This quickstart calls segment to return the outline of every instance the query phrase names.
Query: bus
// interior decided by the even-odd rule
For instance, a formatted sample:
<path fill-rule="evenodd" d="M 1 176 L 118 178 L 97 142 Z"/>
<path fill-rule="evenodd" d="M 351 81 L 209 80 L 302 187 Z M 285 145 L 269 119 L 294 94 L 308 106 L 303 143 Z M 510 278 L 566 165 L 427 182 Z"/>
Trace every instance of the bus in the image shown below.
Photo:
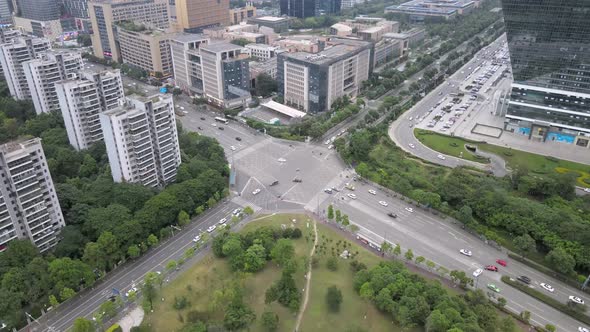
<path fill-rule="evenodd" d="M 216 121 L 226 124 L 228 123 L 228 120 L 224 118 L 219 117 L 215 117 L 215 121 Z"/>

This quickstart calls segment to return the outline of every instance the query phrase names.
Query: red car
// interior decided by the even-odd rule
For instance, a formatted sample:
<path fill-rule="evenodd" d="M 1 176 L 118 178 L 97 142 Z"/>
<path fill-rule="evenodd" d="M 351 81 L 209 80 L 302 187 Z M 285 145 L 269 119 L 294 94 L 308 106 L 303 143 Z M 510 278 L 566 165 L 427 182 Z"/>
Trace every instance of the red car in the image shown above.
<path fill-rule="evenodd" d="M 500 265 L 505 267 L 507 266 L 507 262 L 503 260 L 499 259 L 497 259 L 496 262 Z"/>
<path fill-rule="evenodd" d="M 496 266 L 492 265 L 489 265 L 485 267 L 485 269 L 490 271 L 497 272 L 498 272 L 498 268 Z"/>

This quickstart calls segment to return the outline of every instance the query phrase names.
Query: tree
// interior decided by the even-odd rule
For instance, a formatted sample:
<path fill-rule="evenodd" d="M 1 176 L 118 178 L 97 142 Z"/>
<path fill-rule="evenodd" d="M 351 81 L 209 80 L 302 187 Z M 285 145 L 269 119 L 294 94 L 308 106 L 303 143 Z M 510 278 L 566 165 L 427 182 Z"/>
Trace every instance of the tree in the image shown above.
<path fill-rule="evenodd" d="M 278 265 L 283 266 L 285 263 L 293 258 L 295 253 L 294 247 L 292 241 L 285 239 L 279 239 L 273 248 L 270 253 L 271 258 L 275 261 Z"/>
<path fill-rule="evenodd" d="M 181 210 L 178 215 L 177 220 L 177 221 L 180 226 L 184 226 L 189 224 L 190 222 L 190 217 L 188 213 L 183 210 Z"/>
<path fill-rule="evenodd" d="M 243 212 L 248 215 L 252 215 L 254 212 L 254 211 L 251 206 L 246 206 L 245 208 L 244 206 Z"/>
<path fill-rule="evenodd" d="M 412 250 L 410 249 L 408 249 L 405 254 L 405 256 L 406 260 L 411 261 L 413 259 L 414 255 Z"/>
<path fill-rule="evenodd" d="M 341 291 L 335 286 L 331 286 L 327 289 L 326 298 L 326 302 L 330 311 L 334 312 L 338 312 L 340 309 L 340 303 L 341 305 L 343 299 Z"/>
<path fill-rule="evenodd" d="M 249 247 L 246 251 L 244 255 L 244 271 L 249 272 L 256 272 L 261 270 L 264 266 L 266 262 L 266 249 L 262 245 L 258 244 L 254 244 Z"/>
<path fill-rule="evenodd" d="M 528 322 L 530 320 L 531 314 L 530 312 L 525 310 L 520 313 L 521 318 L 526 322 Z"/>
<path fill-rule="evenodd" d="M 383 241 L 380 248 L 383 253 L 388 254 L 393 251 L 393 246 L 388 242 L 387 241 Z"/>
<path fill-rule="evenodd" d="M 549 252 L 545 258 L 548 263 L 557 271 L 564 274 L 572 274 L 574 271 L 575 259 L 562 248 L 558 247 Z"/>
<path fill-rule="evenodd" d="M 497 300 L 497 302 L 500 307 L 504 307 L 507 303 L 507 300 L 503 297 L 499 297 Z"/>
<path fill-rule="evenodd" d="M 524 257 L 530 252 L 534 251 L 536 246 L 534 239 L 527 233 L 523 234 L 525 235 L 519 236 L 514 238 L 513 241 L 514 246 L 518 249 L 523 257 Z"/>
<path fill-rule="evenodd" d="M 248 40 L 243 38 L 239 38 L 237 39 L 231 40 L 230 43 L 240 46 L 244 47 L 246 45 L 252 43 Z"/>
<path fill-rule="evenodd" d="M 73 260 L 68 257 L 56 259 L 50 262 L 48 268 L 50 279 L 54 284 L 56 289 L 62 289 L 66 287 L 76 290 L 80 289 L 82 285 L 91 285 L 94 281 L 95 276 L 90 267 L 78 260 Z"/>
<path fill-rule="evenodd" d="M 394 255 L 399 256 L 401 253 L 401 246 L 398 244 L 397 244 L 394 249 L 393 252 Z"/>
<path fill-rule="evenodd" d="M 349 216 L 346 214 L 345 213 L 342 217 L 342 225 L 345 226 L 345 227 L 350 225 Z"/>
<path fill-rule="evenodd" d="M 141 253 L 140 249 L 137 245 L 133 245 L 128 248 L 127 253 L 128 256 L 133 259 L 139 257 Z"/>
<path fill-rule="evenodd" d="M 255 313 L 248 307 L 242 303 L 232 303 L 225 312 L 224 319 L 223 323 L 225 328 L 231 331 L 246 329 L 256 318 Z"/>
<path fill-rule="evenodd" d="M 142 287 L 142 290 L 144 302 L 144 309 L 151 311 L 153 310 L 153 302 L 156 298 L 157 294 L 157 290 L 156 286 L 159 282 L 159 278 L 160 278 L 158 274 L 154 272 L 148 272 L 144 279 L 144 283 Z"/>
<path fill-rule="evenodd" d="M 269 97 L 272 93 L 277 91 L 278 85 L 277 81 L 269 75 L 265 73 L 260 73 L 256 78 L 256 86 L 255 91 L 256 95 L 264 97 Z"/>
<path fill-rule="evenodd" d="M 422 256 L 418 256 L 417 258 L 416 256 L 415 262 L 418 264 L 420 264 L 424 262 L 425 260 L 426 259 Z"/>
<path fill-rule="evenodd" d="M 334 219 L 334 209 L 332 205 L 330 204 L 328 207 L 327 219 L 328 218 L 330 220 Z"/>
<path fill-rule="evenodd" d="M 445 315 L 439 310 L 433 310 L 427 318 L 426 321 L 425 328 L 427 332 L 446 332 L 449 328 L 451 324 Z"/>
<path fill-rule="evenodd" d="M 75 296 L 76 292 L 73 290 L 69 288 L 65 287 L 60 292 L 60 297 L 62 302 L 63 302 Z"/>
<path fill-rule="evenodd" d="M 549 332 L 554 332 L 556 331 L 556 327 L 554 325 L 550 324 L 546 324 L 545 326 L 545 330 L 547 330 Z"/>
<path fill-rule="evenodd" d="M 450 272 L 451 279 L 456 283 L 459 283 L 462 288 L 466 288 L 468 284 L 469 285 L 473 285 L 473 279 L 472 279 L 468 277 L 467 276 L 464 271 L 454 270 Z"/>
<path fill-rule="evenodd" d="M 72 330 L 72 332 L 94 332 L 95 330 L 94 326 L 92 321 L 89 320 L 82 317 L 78 317 L 74 322 Z"/>
<path fill-rule="evenodd" d="M 326 264 L 327 268 L 332 271 L 337 271 L 338 269 L 338 260 L 336 257 L 332 256 L 328 258 Z"/>
<path fill-rule="evenodd" d="M 341 211 L 338 209 L 336 210 L 335 211 L 335 220 L 337 223 L 341 223 L 342 219 Z"/>
<path fill-rule="evenodd" d="M 272 332 L 277 330 L 278 329 L 279 317 L 277 314 L 271 311 L 265 311 L 261 316 L 262 324 L 266 331 Z"/>
<path fill-rule="evenodd" d="M 99 309 L 99 313 L 101 313 L 103 317 L 107 318 L 111 318 L 115 316 L 117 312 L 117 307 L 115 303 L 111 301 L 105 301 L 100 305 Z"/>
<path fill-rule="evenodd" d="M 155 234 L 150 234 L 147 239 L 147 245 L 150 247 L 156 246 L 158 243 L 159 242 L 157 236 L 153 235 Z"/>
<path fill-rule="evenodd" d="M 50 295 L 49 298 L 49 302 L 50 306 L 54 308 L 58 306 L 59 305 L 59 301 L 57 299 L 55 295 Z"/>

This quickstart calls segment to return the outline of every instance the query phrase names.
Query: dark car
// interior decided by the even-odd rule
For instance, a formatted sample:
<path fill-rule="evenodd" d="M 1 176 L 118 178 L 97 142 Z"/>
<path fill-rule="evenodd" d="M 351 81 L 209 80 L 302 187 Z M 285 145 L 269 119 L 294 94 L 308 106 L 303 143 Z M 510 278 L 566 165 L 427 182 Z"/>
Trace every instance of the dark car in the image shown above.
<path fill-rule="evenodd" d="M 397 215 L 391 212 L 390 211 L 387 215 L 392 218 L 397 218 Z"/>
<path fill-rule="evenodd" d="M 273 181 L 270 185 L 270 186 L 274 186 L 279 184 L 279 182 L 280 181 L 277 180 Z"/>
<path fill-rule="evenodd" d="M 218 129 L 220 130 L 224 130 L 224 127 L 219 126 Z"/>
<path fill-rule="evenodd" d="M 243 140 L 239 137 L 234 138 L 238 141 L 239 141 Z"/>
<path fill-rule="evenodd" d="M 516 279 L 526 284 L 530 284 L 531 283 L 531 279 L 529 277 L 525 276 L 520 276 Z"/>
<path fill-rule="evenodd" d="M 291 181 L 297 183 L 301 183 L 302 181 L 302 179 L 296 178 L 295 178 Z"/>
<path fill-rule="evenodd" d="M 207 120 L 203 117 L 199 118 L 202 120 Z"/>

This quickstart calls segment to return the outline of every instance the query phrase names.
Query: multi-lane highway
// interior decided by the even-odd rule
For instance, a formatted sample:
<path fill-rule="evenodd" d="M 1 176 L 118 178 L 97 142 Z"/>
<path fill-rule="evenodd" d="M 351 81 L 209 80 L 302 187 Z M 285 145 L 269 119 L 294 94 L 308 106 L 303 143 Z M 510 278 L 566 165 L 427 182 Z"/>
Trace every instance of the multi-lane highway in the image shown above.
<path fill-rule="evenodd" d="M 337 209 L 348 215 L 351 222 L 359 226 L 359 234 L 378 246 L 385 240 L 401 246 L 402 250 L 412 249 L 415 257 L 422 256 L 431 261 L 450 270 L 464 270 L 471 278 L 474 271 L 487 265 L 494 265 L 499 268 L 499 272 L 484 271 L 477 279 L 477 287 L 486 290 L 486 286 L 491 283 L 499 287 L 501 292 L 495 296 L 507 298 L 508 302 L 507 307 L 517 313 L 527 310 L 532 313 L 532 321 L 541 327 L 551 323 L 556 326 L 558 331 L 576 331 L 580 323 L 566 315 L 501 282 L 499 277 L 506 275 L 515 278 L 524 274 L 531 278 L 533 287 L 562 302 L 567 302 L 569 295 L 579 296 L 587 301 L 590 297 L 580 291 L 572 288 L 554 279 L 515 261 L 510 260 L 506 253 L 486 244 L 478 237 L 468 233 L 460 227 L 459 223 L 453 223 L 450 218 L 444 220 L 428 211 L 410 204 L 406 201 L 393 197 L 392 193 L 374 185 L 354 181 L 355 191 L 345 190 L 343 182 L 336 186 L 342 190 L 331 195 L 323 194 L 321 201 L 321 211 L 327 210 L 327 205 L 332 204 Z M 540 288 L 539 283 L 550 283 L 555 289 L 554 294 Z M 472 251 L 473 256 L 468 257 L 459 253 L 460 248 Z M 497 258 L 508 262 L 508 267 L 503 267 L 496 263 Z M 356 199 L 348 198 L 349 193 L 355 193 Z M 396 214 L 397 218 L 388 217 L 389 212 Z M 382 206 L 378 201 L 385 201 L 388 206 Z M 376 190 L 376 195 L 369 193 L 369 189 Z"/>

